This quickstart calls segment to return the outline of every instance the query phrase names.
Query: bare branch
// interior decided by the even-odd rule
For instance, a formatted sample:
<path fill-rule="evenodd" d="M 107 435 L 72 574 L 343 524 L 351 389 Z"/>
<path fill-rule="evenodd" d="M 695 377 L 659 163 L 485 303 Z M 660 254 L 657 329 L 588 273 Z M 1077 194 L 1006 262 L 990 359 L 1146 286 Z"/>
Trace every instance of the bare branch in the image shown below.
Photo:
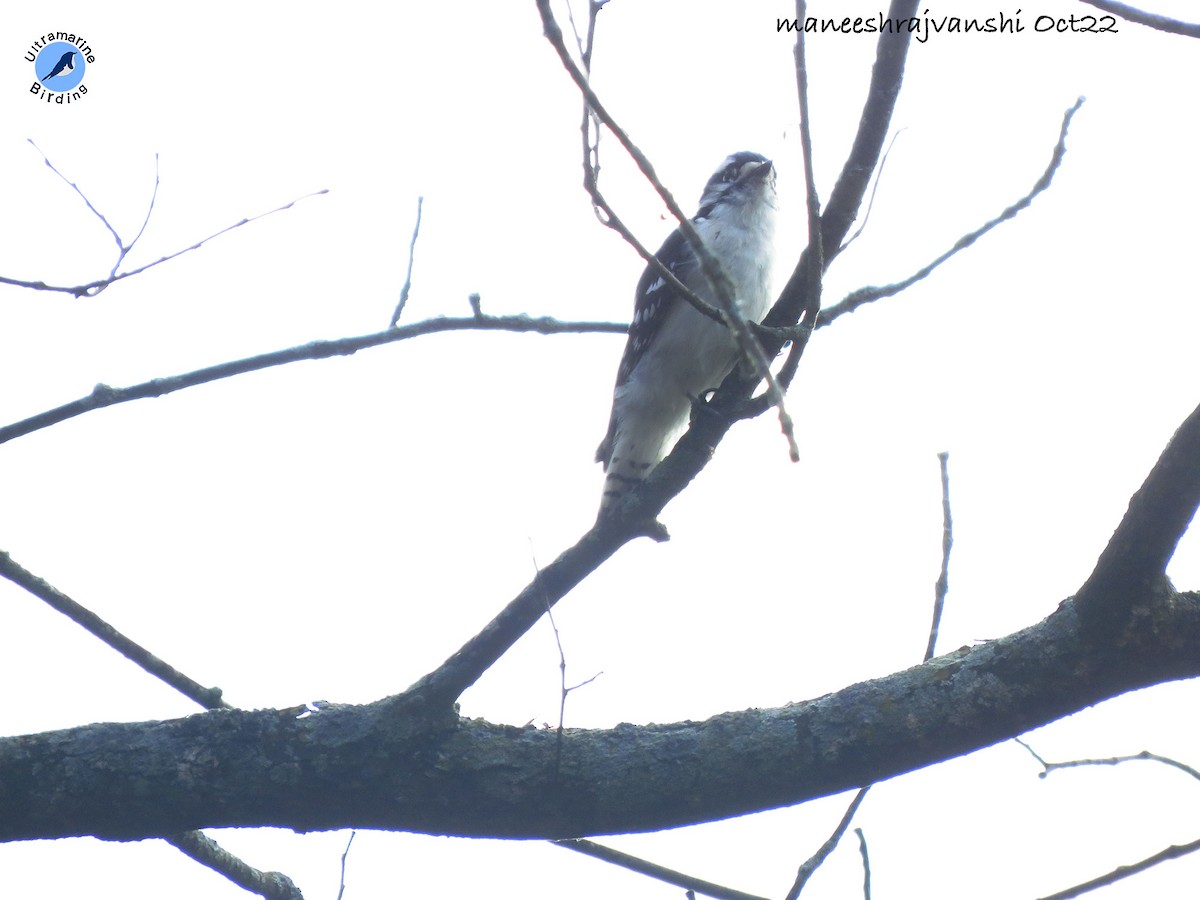
<path fill-rule="evenodd" d="M 871 896 L 871 879 L 870 866 L 867 843 L 862 828 L 856 828 L 855 833 L 859 840 L 860 853 L 862 860 L 864 879 L 863 890 L 864 900 L 870 900 Z"/>
<path fill-rule="evenodd" d="M 1081 616 L 1091 627 L 1102 630 L 1125 627 L 1148 592 L 1171 592 L 1165 571 L 1177 545 L 1200 505 L 1200 407 L 1196 407 L 1178 428 L 1142 485 L 1130 500 L 1128 510 L 1101 554 L 1093 571 L 1077 594 Z"/>
<path fill-rule="evenodd" d="M 122 388 L 100 384 L 88 395 L 61 406 L 0 428 L 0 444 L 88 412 L 125 402 L 159 396 L 225 378 L 300 361 L 351 355 L 361 350 L 429 334 L 466 330 L 499 331 L 547 334 L 604 333 L 623 334 L 628 326 L 618 323 L 563 321 L 547 317 L 534 318 L 527 316 L 486 316 L 478 313 L 468 318 L 434 318 L 363 335 L 330 340 L 322 340 L 216 365 L 182 374 L 160 378 Z"/>
<path fill-rule="evenodd" d="M 1083 2 L 1132 22 L 1165 32 L 1200 39 L 1200 24 L 1188 23 L 1158 14 L 1147 12 L 1113 0 L 1080 0 Z"/>
<path fill-rule="evenodd" d="M 417 196 L 417 209 L 414 227 L 410 243 L 406 278 L 402 287 L 397 305 L 389 322 L 389 327 L 395 327 L 407 302 L 411 285 L 415 248 L 419 234 L 423 202 L 423 196 Z"/>
<path fill-rule="evenodd" d="M 1104 875 L 1041 899 L 1043 900 L 1067 900 L 1139 873 L 1161 862 L 1182 856 L 1200 849 L 1200 840 L 1186 845 L 1174 845 L 1137 863 L 1119 867 Z M 1097 759 L 1084 759 L 1061 762 L 1048 762 L 1035 751 L 1031 745 L 1018 737 L 1013 740 L 1026 749 L 1043 768 L 1037 777 L 1045 779 L 1052 771 L 1085 766 L 1113 766 L 1133 761 L 1154 761 L 1180 770 L 1200 781 L 1200 771 L 1182 762 L 1143 750 L 1138 754 Z"/>
<path fill-rule="evenodd" d="M 1049 762 L 1042 758 L 1030 745 L 1020 738 L 1016 738 L 1015 741 L 1026 749 L 1043 767 L 1043 771 L 1039 774 L 1039 778 L 1045 778 L 1054 770 L 1088 766 L 1113 766 L 1133 761 L 1154 761 L 1175 768 L 1200 781 L 1200 771 L 1180 761 L 1144 750 L 1136 754 L 1104 758 L 1084 759 L 1061 762 Z"/>
<path fill-rule="evenodd" d="M 118 631 L 98 616 L 15 562 L 7 552 L 0 551 L 0 575 L 42 600 L 149 673 L 206 709 L 231 708 L 222 698 L 222 689 L 205 687 L 185 675 Z"/>
<path fill-rule="evenodd" d="M 812 856 L 801 865 L 794 883 L 786 896 L 786 900 L 796 900 L 813 874 L 824 862 L 836 847 L 845 833 L 852 819 L 870 789 L 871 785 L 866 785 L 858 790 L 843 816 L 831 835 Z"/>
<path fill-rule="evenodd" d="M 950 513 L 948 475 L 947 471 L 948 453 L 938 453 L 941 475 L 943 516 L 943 531 L 941 572 L 935 588 L 935 602 L 932 626 L 923 662 L 929 662 L 933 655 L 948 586 L 948 566 L 952 543 L 952 525 Z M 825 860 L 841 840 L 859 806 L 872 786 L 867 784 L 858 791 L 832 835 L 800 869 L 795 883 L 786 900 L 794 900 L 814 872 Z M 855 829 L 859 836 L 864 861 L 865 879 L 865 888 L 869 899 L 869 866 L 866 856 L 866 846 L 860 829 Z"/>
<path fill-rule="evenodd" d="M 576 689 L 591 683 L 603 673 L 598 673 L 576 685 L 568 687 L 566 679 L 567 667 L 567 662 L 561 636 L 553 615 L 551 602 L 548 597 L 544 597 L 546 615 L 554 637 L 559 657 L 560 685 L 560 700 L 559 719 L 557 729 L 557 740 L 554 765 L 554 772 L 559 772 L 561 768 L 562 742 L 565 725 L 565 707 L 569 694 Z M 540 574 L 540 569 L 535 556 L 533 560 L 535 576 L 535 583 Z"/>
<path fill-rule="evenodd" d="M 127 253 L 133 248 L 143 235 L 148 224 L 156 204 L 157 195 L 160 185 L 160 159 L 158 153 L 155 153 L 155 181 L 145 218 L 137 233 L 125 249 Z M 110 277 L 114 276 L 120 263 L 119 259 L 110 272 Z"/>
<path fill-rule="evenodd" d="M 598 730 L 566 729 L 563 770 L 554 778 L 555 733 L 460 718 L 449 705 L 396 704 L 392 699 L 361 706 L 330 704 L 307 716 L 303 707 L 283 710 L 225 710 L 156 723 L 107 723 L 0 740 L 0 791 L 8 800 L 0 824 L 0 841 L 92 834 L 129 840 L 203 826 L 239 827 L 266 825 L 314 830 L 368 827 L 450 835 L 558 839 L 607 833 L 657 830 L 785 806 L 852 789 L 985 747 L 1122 693 L 1200 673 L 1200 596 L 1180 594 L 1149 611 L 1140 645 L 1122 635 L 1088 636 L 1079 621 L 1074 600 L 1068 599 L 1045 620 L 1014 634 L 938 657 L 925 664 L 784 707 L 721 713 L 710 720 Z M 268 779 L 261 778 L 263 758 L 279 760 Z M 38 777 L 30 778 L 29 759 L 38 760 Z M 753 734 L 753 741 L 729 740 L 734 734 Z M 547 565 L 543 580 L 556 579 Z"/>
<path fill-rule="evenodd" d="M 220 688 L 207 688 L 185 675 L 118 631 L 98 616 L 13 561 L 8 553 L 0 551 L 0 575 L 28 591 L 157 678 L 206 709 L 232 709 L 223 698 Z M 261 872 L 222 848 L 199 830 L 164 835 L 164 839 L 186 855 L 223 875 L 234 883 L 269 900 L 303 900 L 302 895 L 288 876 L 275 872 Z"/>
<path fill-rule="evenodd" d="M 615 212 L 599 190 L 599 123 L 606 125 L 618 138 L 635 161 L 644 160 L 649 172 L 643 167 L 643 173 L 680 221 L 691 225 L 667 190 L 658 180 L 650 163 L 609 114 L 589 85 L 592 45 L 588 43 L 583 54 L 583 71 L 575 64 L 567 50 L 562 33 L 549 8 L 548 0 L 537 0 L 545 35 L 558 55 L 563 65 L 580 90 L 584 100 L 582 123 L 584 182 L 599 220 L 622 236 L 660 277 L 702 314 L 718 322 L 725 322 L 720 312 L 684 285 L 638 240 Z M 594 28 L 594 15 L 603 4 L 594 4 L 590 10 L 589 41 Z M 707 248 L 701 246 L 697 253 L 702 256 L 707 253 Z M 689 244 L 696 246 L 689 235 Z M 596 133 L 592 140 L 593 127 Z"/>
<path fill-rule="evenodd" d="M 200 248 L 207 243 L 238 228 L 292 208 L 295 204 L 307 199 L 328 193 L 326 188 L 295 199 L 277 208 L 241 220 L 214 233 L 187 247 L 169 254 L 138 268 L 112 275 L 105 279 L 74 286 L 61 286 L 49 285 L 41 281 L 32 282 L 0 276 L 0 283 L 35 290 L 65 293 L 78 297 L 94 296 L 110 285 L 119 281 L 142 273 L 157 266 Z M 117 236 L 118 246 L 121 240 Z"/>
<path fill-rule="evenodd" d="M 341 857 L 341 864 L 339 884 L 339 888 L 336 900 L 342 900 L 345 889 L 345 878 L 347 861 L 351 846 L 356 835 L 357 831 L 351 831 L 351 833 Z"/>
<path fill-rule="evenodd" d="M 805 32 L 801 28 L 797 33 L 794 51 L 800 119 L 800 136 L 805 175 L 808 242 L 801 258 L 812 263 L 804 266 L 803 290 L 805 301 L 798 313 L 800 324 L 790 329 L 786 339 L 792 341 L 792 346 L 778 376 L 778 381 L 785 391 L 790 385 L 797 371 L 799 363 L 814 330 L 821 304 L 822 278 L 825 268 L 825 254 L 819 195 L 816 190 L 809 114 Z M 797 0 L 796 7 L 798 20 L 804 22 L 808 16 L 806 0 Z M 773 402 L 769 396 L 749 405 L 743 415 L 747 415 L 764 402 Z"/>
<path fill-rule="evenodd" d="M 31 138 L 27 138 L 27 142 L 41 155 L 46 166 L 52 171 L 65 183 L 75 191 L 95 217 L 104 225 L 113 238 L 118 250 L 118 264 L 127 252 L 128 248 L 124 246 L 119 234 L 108 220 L 94 205 L 78 185 L 67 178 L 58 168 L 53 165 L 46 154 Z"/>
<path fill-rule="evenodd" d="M 877 166 L 900 89 L 911 37 L 906 29 L 896 33 L 881 33 L 876 45 L 876 56 L 867 96 L 854 142 L 822 215 L 822 234 L 823 260 L 817 261 L 807 252 L 802 254 L 778 301 L 763 323 L 770 327 L 788 327 L 798 322 L 809 302 L 806 293 L 811 277 L 806 270 L 811 264 L 826 269 L 838 253 L 850 226 L 856 218 L 871 177 Z M 887 15 L 894 19 L 908 19 L 917 14 L 918 0 L 892 0 Z"/>
<path fill-rule="evenodd" d="M 1162 862 L 1182 857 L 1200 849 L 1200 839 L 1183 845 L 1173 845 L 1158 853 L 1130 865 L 1120 867 L 1104 875 L 1054 894 L 1041 898 L 1041 900 L 1067 900 L 1108 885 L 1144 871 Z"/>
<path fill-rule="evenodd" d="M 860 288 L 835 305 L 820 311 L 816 327 L 824 327 L 843 315 L 854 311 L 866 304 L 901 292 L 926 277 L 938 267 L 958 253 L 974 244 L 977 240 L 999 225 L 1013 218 L 1019 213 L 1030 206 L 1034 198 L 1049 187 L 1063 159 L 1065 152 L 1065 141 L 1072 118 L 1082 105 L 1085 98 L 1081 97 L 1065 112 L 1058 140 L 1052 153 L 1050 163 L 1028 193 L 977 229 L 959 238 L 952 247 L 911 275 L 900 281 L 889 285 Z"/>
<path fill-rule="evenodd" d="M 656 864 L 587 840 L 574 839 L 552 841 L 553 845 L 578 852 L 705 896 L 726 900 L 766 900 L 761 897 L 718 885 Z"/>
<path fill-rule="evenodd" d="M 166 841 L 194 860 L 218 872 L 237 885 L 268 900 L 303 900 L 303 895 L 289 877 L 279 872 L 263 872 L 248 865 L 199 831 L 190 831 L 164 836 Z"/>
<path fill-rule="evenodd" d="M 948 568 L 953 542 L 953 529 L 949 493 L 948 466 L 948 452 L 940 452 L 938 456 L 941 484 L 943 520 L 942 547 L 942 561 L 939 575 L 935 585 L 935 600 L 931 627 L 924 659 L 926 662 L 934 656 L 946 596 L 948 592 Z"/>
<path fill-rule="evenodd" d="M 410 698 L 420 697 L 426 705 L 449 705 L 502 656 L 557 602 L 637 534 L 631 526 L 619 531 L 613 520 L 594 525 L 577 543 L 539 571 L 534 579 L 478 633 L 436 669 L 420 679 L 394 701 L 400 707 L 405 706 Z"/>
<path fill-rule="evenodd" d="M 900 128 L 892 136 L 876 170 L 869 197 L 867 201 L 867 208 L 858 227 L 849 237 L 844 240 L 842 245 L 839 249 L 839 254 L 845 250 L 863 234 L 867 226 L 887 162 L 899 136 L 906 129 Z"/>

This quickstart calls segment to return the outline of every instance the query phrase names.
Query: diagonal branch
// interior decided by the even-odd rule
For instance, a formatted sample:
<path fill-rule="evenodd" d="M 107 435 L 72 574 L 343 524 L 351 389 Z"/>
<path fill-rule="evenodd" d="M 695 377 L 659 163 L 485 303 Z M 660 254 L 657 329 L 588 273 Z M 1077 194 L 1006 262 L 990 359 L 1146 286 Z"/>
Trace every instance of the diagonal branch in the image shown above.
<path fill-rule="evenodd" d="M 1094 628 L 1105 629 L 1123 628 L 1128 623 L 1137 603 L 1149 592 L 1170 588 L 1165 571 L 1178 543 L 1200 506 L 1200 409 L 1199 405 L 1180 425 L 1142 485 L 1130 500 L 1127 512 L 1100 556 L 1093 571 L 1077 594 L 1081 618 Z"/>
<path fill-rule="evenodd" d="M 406 708 L 410 698 L 421 697 L 426 705 L 443 706 L 451 703 L 514 645 L 559 600 L 636 535 L 631 529 L 619 531 L 612 524 L 598 522 L 574 545 L 549 564 L 538 571 L 534 579 L 486 626 L 435 670 L 423 677 L 395 699 L 398 708 Z"/>
<path fill-rule="evenodd" d="M 1200 839 L 1181 845 L 1173 845 L 1151 856 L 1132 864 L 1121 866 L 1104 875 L 1054 894 L 1041 898 L 1041 900 L 1068 900 L 1105 886 L 1113 884 L 1123 879 L 1144 871 L 1162 862 L 1182 857 L 1200 850 Z"/>
<path fill-rule="evenodd" d="M 786 896 L 785 900 L 796 900 L 812 876 L 839 844 L 855 814 L 868 793 L 871 785 L 866 785 L 858 790 L 830 837 L 800 867 L 793 885 Z"/>
<path fill-rule="evenodd" d="M 1200 24 L 1185 22 L 1158 14 L 1144 11 L 1114 0 L 1080 0 L 1083 2 L 1132 22 L 1165 32 L 1200 39 Z"/>
<path fill-rule="evenodd" d="M 628 326 L 618 323 L 575 321 L 563 321 L 548 317 L 533 318 L 525 315 L 493 316 L 478 314 L 470 317 L 448 318 L 439 317 L 363 335 L 329 340 L 322 340 L 223 363 L 182 374 L 160 378 L 122 388 L 100 384 L 87 396 L 0 428 L 0 444 L 88 412 L 125 402 L 159 396 L 225 378 L 300 361 L 351 355 L 362 350 L 429 334 L 466 330 L 497 331 L 546 334 L 605 333 L 624 334 Z"/>
<path fill-rule="evenodd" d="M 7 553 L 0 551 L 0 574 L 39 598 L 161 681 L 208 710 L 233 708 L 223 698 L 220 688 L 206 688 L 173 667 L 121 633 L 94 613 L 16 563 Z M 234 883 L 269 900 L 303 900 L 302 895 L 288 876 L 281 873 L 260 871 L 226 850 L 198 830 L 166 834 L 162 838 L 188 856 L 221 874 Z"/>
<path fill-rule="evenodd" d="M 163 839 L 192 859 L 212 869 L 239 886 L 268 900 L 303 900 L 303 895 L 289 877 L 279 872 L 265 872 L 250 866 L 198 830 L 165 835 Z"/>
<path fill-rule="evenodd" d="M 0 551 L 0 575 L 42 600 L 153 676 L 157 678 L 206 709 L 231 708 L 222 698 L 221 688 L 205 687 L 182 673 L 129 638 L 91 611 L 15 562 L 7 552 Z"/>
<path fill-rule="evenodd" d="M 1065 142 L 1072 119 L 1085 100 L 1081 96 L 1064 114 L 1059 136 L 1048 165 L 1028 193 L 1010 205 L 999 214 L 971 232 L 959 238 L 952 247 L 905 279 L 885 286 L 863 287 L 853 292 L 837 304 L 820 311 L 816 327 L 820 328 L 830 324 L 844 314 L 853 312 L 865 304 L 898 294 L 929 275 L 937 268 L 961 251 L 971 246 L 980 238 L 1001 224 L 1011 219 L 1030 206 L 1033 200 L 1049 187 L 1062 162 L 1066 151 Z"/>
<path fill-rule="evenodd" d="M 565 839 L 551 842 L 556 846 L 578 852 L 685 889 L 689 892 L 723 900 L 766 900 L 761 897 L 706 881 L 584 839 Z"/>

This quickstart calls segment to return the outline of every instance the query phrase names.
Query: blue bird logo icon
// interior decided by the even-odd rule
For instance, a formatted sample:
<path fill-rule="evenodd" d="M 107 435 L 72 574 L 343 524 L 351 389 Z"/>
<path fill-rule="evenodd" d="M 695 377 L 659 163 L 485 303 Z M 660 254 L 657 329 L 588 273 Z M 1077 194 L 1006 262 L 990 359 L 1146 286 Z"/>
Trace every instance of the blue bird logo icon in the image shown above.
<path fill-rule="evenodd" d="M 74 68 L 75 51 L 69 51 L 63 54 L 48 74 L 42 77 L 43 82 L 66 73 L 70 73 Z"/>

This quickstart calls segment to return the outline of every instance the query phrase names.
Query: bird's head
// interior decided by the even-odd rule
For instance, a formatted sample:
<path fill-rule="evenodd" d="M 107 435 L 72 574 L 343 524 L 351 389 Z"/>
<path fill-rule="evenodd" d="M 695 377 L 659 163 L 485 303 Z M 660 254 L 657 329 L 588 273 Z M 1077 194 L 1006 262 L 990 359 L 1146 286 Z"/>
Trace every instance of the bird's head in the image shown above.
<path fill-rule="evenodd" d="M 699 217 L 707 217 L 718 204 L 744 204 L 754 202 L 764 202 L 773 207 L 775 203 L 775 171 L 772 161 L 761 154 L 749 151 L 741 151 L 728 156 L 710 178 L 701 197 Z"/>

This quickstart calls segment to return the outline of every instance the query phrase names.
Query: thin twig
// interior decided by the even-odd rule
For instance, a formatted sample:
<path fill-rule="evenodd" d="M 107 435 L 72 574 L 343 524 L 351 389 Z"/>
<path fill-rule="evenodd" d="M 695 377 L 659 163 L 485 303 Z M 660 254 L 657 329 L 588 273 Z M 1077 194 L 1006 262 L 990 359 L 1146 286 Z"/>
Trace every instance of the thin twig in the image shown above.
<path fill-rule="evenodd" d="M 1139 873 L 1161 862 L 1183 856 L 1200 849 L 1200 840 L 1184 845 L 1174 845 L 1134 864 L 1119 867 L 1106 874 L 1046 897 L 1041 900 L 1067 900 Z M 1102 758 L 1073 760 L 1062 762 L 1048 762 L 1030 744 L 1017 736 L 1014 741 L 1024 748 L 1044 769 L 1037 775 L 1044 780 L 1052 771 L 1085 766 L 1113 766 L 1133 761 L 1153 761 L 1175 768 L 1200 781 L 1200 771 L 1180 761 L 1146 751 L 1131 755 Z"/>
<path fill-rule="evenodd" d="M 546 613 L 555 641 L 559 656 L 560 686 L 560 706 L 556 740 L 554 773 L 556 779 L 561 769 L 561 760 L 565 728 L 565 707 L 569 694 L 576 689 L 591 683 L 603 673 L 597 674 L 575 686 L 568 687 L 566 681 L 567 663 L 560 633 L 554 618 L 550 598 L 543 594 Z M 540 575 L 540 570 L 531 545 L 531 558 L 533 563 L 536 583 Z"/>
<path fill-rule="evenodd" d="M 113 238 L 118 250 L 118 263 L 125 253 L 126 249 L 117 231 L 104 215 L 100 212 L 77 184 L 69 179 L 51 162 L 46 154 L 31 138 L 27 138 L 27 142 L 41 155 L 46 166 L 52 171 L 78 195 L 93 214 L 104 226 Z"/>
<path fill-rule="evenodd" d="M 1132 22 L 1164 32 L 1200 39 L 1200 24 L 1189 23 L 1158 14 L 1147 12 L 1113 0 L 1080 0 L 1083 2 Z"/>
<path fill-rule="evenodd" d="M 154 189 L 150 193 L 150 203 L 146 205 L 146 216 L 142 221 L 142 227 L 138 228 L 138 233 L 133 235 L 133 238 L 124 249 L 119 259 L 113 264 L 113 268 L 108 273 L 108 277 L 113 277 L 122 261 L 142 237 L 150 221 L 150 216 L 154 215 L 155 205 L 158 201 L 158 187 L 161 181 L 158 166 L 158 154 L 154 154 Z"/>
<path fill-rule="evenodd" d="M 656 864 L 634 856 L 582 839 L 552 841 L 553 845 L 585 854 L 693 892 L 722 900 L 764 900 L 764 898 L 712 883 Z"/>
<path fill-rule="evenodd" d="M 436 318 L 362 335 L 330 340 L 322 340 L 232 361 L 177 375 L 160 378 L 122 388 L 100 384 L 87 396 L 0 428 L 0 444 L 88 412 L 125 402 L 159 396 L 225 378 L 301 361 L 349 355 L 365 349 L 429 334 L 467 330 L 502 331 L 545 334 L 609 333 L 624 334 L 629 326 L 619 323 L 562 321 L 548 317 L 510 316 L 490 316 L 477 314 L 470 317 Z"/>
<path fill-rule="evenodd" d="M 924 657 L 925 662 L 932 659 L 934 655 L 946 596 L 948 592 L 948 570 L 953 541 L 953 528 L 949 492 L 948 467 L 948 452 L 940 452 L 938 456 L 940 474 L 943 518 L 942 539 L 942 558 L 940 571 L 935 586 L 935 597 L 932 620 L 927 646 Z"/>
<path fill-rule="evenodd" d="M 1154 761 L 1175 768 L 1200 781 L 1200 770 L 1180 761 L 1147 751 L 1142 751 L 1136 754 L 1103 758 L 1084 759 L 1061 762 L 1048 762 L 1043 758 L 1026 742 L 1019 737 L 1013 739 L 1028 751 L 1043 768 L 1038 778 L 1044 778 L 1054 770 L 1088 766 L 1113 766 L 1133 761 Z"/>
<path fill-rule="evenodd" d="M 185 675 L 118 631 L 98 616 L 13 561 L 8 553 L 0 551 L 0 574 L 48 604 L 155 677 L 206 709 L 231 709 L 231 705 L 222 699 L 220 688 L 207 688 Z M 278 873 L 258 870 L 222 848 L 199 830 L 164 835 L 164 839 L 186 855 L 223 875 L 232 882 L 269 900 L 303 900 L 302 895 L 288 876 Z"/>
<path fill-rule="evenodd" d="M 288 210 L 301 201 L 328 193 L 328 189 L 323 189 L 302 196 L 272 210 L 242 219 L 198 241 L 192 245 L 166 255 L 141 267 L 116 274 L 104 279 L 74 286 L 63 286 L 49 285 L 41 281 L 28 281 L 0 276 L 0 283 L 29 289 L 70 294 L 77 297 L 92 297 L 112 284 L 124 279 L 134 276 L 200 248 L 209 242 L 241 227 L 278 213 Z"/>
<path fill-rule="evenodd" d="M 797 31 L 794 53 L 800 121 L 800 138 L 805 176 L 807 221 L 809 241 L 801 257 L 804 276 L 803 287 L 804 300 L 800 311 L 797 325 L 791 329 L 788 338 L 792 343 L 788 356 L 780 370 L 776 390 L 786 390 L 791 384 L 815 327 L 820 309 L 825 265 L 824 229 L 822 223 L 820 199 L 816 188 L 808 97 L 808 78 L 804 29 Z M 773 404 L 775 400 L 768 394 L 751 401 L 743 415 L 749 415 L 749 410 Z M 797 0 L 796 7 L 799 21 L 807 20 L 807 5 L 805 0 Z"/>
<path fill-rule="evenodd" d="M 887 162 L 899 136 L 906 129 L 900 128 L 893 135 L 882 155 L 880 162 L 875 172 L 867 204 L 867 208 L 858 227 L 842 244 L 839 250 L 839 254 L 844 251 L 862 235 L 867 227 Z"/>
<path fill-rule="evenodd" d="M 222 698 L 222 689 L 205 687 L 177 670 L 138 644 L 122 634 L 94 613 L 16 563 L 7 552 L 0 551 L 0 575 L 42 600 L 149 673 L 206 709 L 231 708 Z"/>
<path fill-rule="evenodd" d="M 870 789 L 870 784 L 859 789 L 829 838 L 799 868 L 795 882 L 786 896 L 786 900 L 796 900 L 813 874 L 824 862 L 837 846 L 847 829 L 854 816 Z"/>
<path fill-rule="evenodd" d="M 1159 852 L 1136 863 L 1119 867 L 1104 875 L 1054 894 L 1041 898 L 1041 900 L 1066 900 L 1114 883 L 1144 871 L 1162 862 L 1181 857 L 1200 850 L 1200 839 L 1187 844 L 1170 846 Z"/>
<path fill-rule="evenodd" d="M 341 861 L 339 887 L 336 900 L 342 900 L 345 889 L 345 880 L 347 861 L 351 846 L 356 835 L 356 831 L 352 830 L 344 851 L 341 856 Z"/>
<path fill-rule="evenodd" d="M 166 841 L 194 860 L 216 871 L 245 890 L 271 900 L 303 900 L 303 895 L 289 877 L 279 872 L 265 872 L 250 866 L 218 845 L 215 841 L 198 831 L 190 831 L 163 836 Z"/>
<path fill-rule="evenodd" d="M 721 313 L 687 286 L 641 242 L 615 211 L 599 188 L 600 164 L 599 158 L 601 121 L 590 105 L 584 92 L 582 106 L 581 132 L 584 186 L 592 203 L 594 213 L 601 224 L 617 232 L 668 285 L 703 315 L 717 322 L 724 323 Z M 581 40 L 568 4 L 570 20 L 580 51 L 584 79 L 590 79 L 597 14 L 607 0 L 590 0 L 588 27 L 586 41 Z"/>
<path fill-rule="evenodd" d="M 1051 161 L 1029 192 L 992 219 L 973 231 L 959 238 L 952 247 L 905 279 L 888 285 L 864 287 L 856 290 L 838 303 L 820 312 L 816 328 L 824 327 L 843 315 L 854 311 L 866 304 L 901 292 L 926 277 L 941 265 L 961 251 L 971 246 L 981 237 L 999 225 L 1011 219 L 1031 205 L 1034 198 L 1049 187 L 1063 159 L 1065 152 L 1065 141 L 1072 118 L 1081 107 L 1085 98 L 1080 97 L 1064 114 L 1059 137 L 1052 154 Z"/>
<path fill-rule="evenodd" d="M 421 221 L 423 201 L 423 196 L 418 196 L 416 216 L 409 248 L 409 254 L 406 277 L 400 293 L 398 302 L 389 323 L 389 327 L 395 327 L 407 302 L 411 286 L 415 247 L 418 239 Z"/>
<path fill-rule="evenodd" d="M 864 878 L 863 887 L 864 900 L 871 900 L 871 874 L 867 843 L 862 828 L 855 828 L 855 833 L 858 838 Z"/>

